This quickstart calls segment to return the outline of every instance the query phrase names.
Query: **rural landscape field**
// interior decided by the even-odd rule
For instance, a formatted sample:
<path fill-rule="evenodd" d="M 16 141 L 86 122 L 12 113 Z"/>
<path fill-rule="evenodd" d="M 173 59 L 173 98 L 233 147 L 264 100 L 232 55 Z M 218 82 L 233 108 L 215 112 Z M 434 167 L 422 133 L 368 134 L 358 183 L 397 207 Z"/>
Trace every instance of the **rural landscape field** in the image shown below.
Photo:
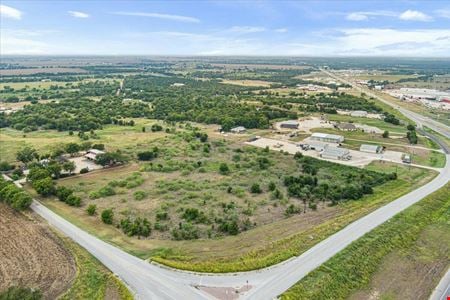
<path fill-rule="evenodd" d="M 131 11 L 121 2 L 113 2 L 108 13 L 101 8 L 103 2 L 30 2 L 8 1 L 0 6 L 2 26 L 0 77 L 0 300 L 37 299 L 439 299 L 450 297 L 450 70 L 447 17 L 439 2 L 418 3 L 414 9 L 398 2 L 392 12 L 379 10 L 382 4 L 353 1 L 360 11 L 342 1 L 345 11 L 331 15 L 326 27 L 322 18 L 303 11 L 303 5 L 326 11 L 339 2 L 321 1 L 190 2 L 129 1 Z M 301 42 L 292 37 L 295 28 L 302 28 L 290 10 L 299 10 L 311 23 L 308 30 L 324 38 L 326 29 L 391 19 L 399 34 L 408 29 L 402 44 L 353 45 L 350 29 L 335 29 L 351 36 L 336 44 L 331 37 L 320 48 L 313 39 Z M 255 26 L 230 24 L 222 14 L 235 12 L 234 21 L 241 21 L 241 9 L 254 17 Z M 425 32 L 436 38 L 427 49 L 406 46 Z M 377 34 L 355 28 L 368 39 L 393 34 L 380 28 Z M 152 32 L 136 31 L 141 22 L 154 27 Z M 40 21 L 50 6 L 56 15 Z M 52 23 L 66 24 L 59 30 L 49 30 Z M 124 28 L 116 27 L 119 19 L 128 20 Z M 436 29 L 419 27 L 426 23 Z"/>

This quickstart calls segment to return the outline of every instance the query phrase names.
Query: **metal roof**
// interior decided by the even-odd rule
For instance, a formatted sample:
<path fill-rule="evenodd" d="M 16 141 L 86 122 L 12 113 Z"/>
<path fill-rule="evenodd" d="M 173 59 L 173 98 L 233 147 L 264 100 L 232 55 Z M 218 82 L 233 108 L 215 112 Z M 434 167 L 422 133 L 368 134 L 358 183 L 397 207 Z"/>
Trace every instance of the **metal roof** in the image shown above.
<path fill-rule="evenodd" d="M 360 151 L 374 152 L 378 152 L 378 150 L 382 147 L 379 145 L 374 145 L 366 144 L 362 144 L 360 147 Z"/>
<path fill-rule="evenodd" d="M 345 148 L 330 147 L 326 147 L 322 153 L 322 155 L 335 156 L 337 156 L 335 157 L 347 155 L 349 154 L 349 150 Z"/>

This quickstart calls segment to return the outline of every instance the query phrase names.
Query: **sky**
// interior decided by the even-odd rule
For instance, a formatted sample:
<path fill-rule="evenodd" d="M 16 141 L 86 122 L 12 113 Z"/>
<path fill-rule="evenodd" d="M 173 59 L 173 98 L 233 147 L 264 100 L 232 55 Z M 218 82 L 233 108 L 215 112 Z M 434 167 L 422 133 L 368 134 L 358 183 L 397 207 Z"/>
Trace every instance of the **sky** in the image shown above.
<path fill-rule="evenodd" d="M 142 1 L 14 1 L 2 0 L 0 6 L 0 54 L 5 55 L 25 54 L 30 55 L 203 55 L 219 56 L 224 55 L 301 56 L 390 56 L 413 57 L 450 57 L 450 1 L 276 1 Z"/>

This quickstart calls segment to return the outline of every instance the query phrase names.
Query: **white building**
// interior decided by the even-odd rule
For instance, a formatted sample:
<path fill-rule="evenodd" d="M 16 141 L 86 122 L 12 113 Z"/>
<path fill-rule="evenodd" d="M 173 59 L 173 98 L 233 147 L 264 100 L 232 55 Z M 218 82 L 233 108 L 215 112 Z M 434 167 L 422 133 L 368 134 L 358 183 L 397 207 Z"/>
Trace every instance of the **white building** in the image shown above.
<path fill-rule="evenodd" d="M 344 137 L 340 135 L 329 134 L 323 133 L 313 133 L 310 138 L 312 140 L 330 143 L 341 143 L 344 141 Z"/>
<path fill-rule="evenodd" d="M 367 111 L 357 110 L 355 111 L 353 111 L 349 114 L 353 117 L 367 117 L 368 113 Z"/>
<path fill-rule="evenodd" d="M 101 154 L 103 154 L 106 152 L 96 149 L 92 149 L 88 150 L 86 154 L 85 153 L 84 157 L 90 160 L 96 160 L 97 156 Z"/>
<path fill-rule="evenodd" d="M 383 149 L 383 147 L 379 145 L 362 144 L 360 147 L 359 151 L 369 153 L 381 153 Z"/>
<path fill-rule="evenodd" d="M 330 147 L 326 147 L 320 155 L 320 157 L 328 159 L 343 160 L 350 160 L 351 158 L 349 150 L 345 148 Z"/>
<path fill-rule="evenodd" d="M 232 133 L 240 134 L 238 133 L 244 133 L 246 130 L 246 128 L 242 126 L 238 126 L 233 128 L 230 130 Z"/>
<path fill-rule="evenodd" d="M 287 120 L 289 121 L 284 121 L 280 123 L 280 128 L 297 129 L 298 129 L 299 125 L 299 122 L 296 120 Z"/>

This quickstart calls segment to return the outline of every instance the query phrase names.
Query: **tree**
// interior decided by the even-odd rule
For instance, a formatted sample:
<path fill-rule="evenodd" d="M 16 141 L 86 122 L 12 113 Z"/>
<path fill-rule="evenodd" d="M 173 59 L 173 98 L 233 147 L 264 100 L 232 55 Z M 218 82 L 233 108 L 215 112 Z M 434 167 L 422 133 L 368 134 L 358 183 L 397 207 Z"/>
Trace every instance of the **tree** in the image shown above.
<path fill-rule="evenodd" d="M 113 220 L 114 214 L 112 209 L 106 209 L 102 211 L 101 216 L 102 221 L 106 224 L 112 224 L 113 222 Z"/>
<path fill-rule="evenodd" d="M 26 164 L 38 158 L 38 154 L 36 150 L 34 148 L 30 147 L 27 146 L 18 151 L 16 156 L 17 160 L 18 160 Z"/>
<path fill-rule="evenodd" d="M 252 183 L 251 190 L 250 188 L 251 193 L 258 194 L 262 192 L 260 185 L 258 183 L 254 183 L 253 185 Z"/>
<path fill-rule="evenodd" d="M 70 154 L 72 156 L 79 151 L 80 151 L 80 146 L 76 143 L 68 143 L 65 147 L 66 152 Z"/>
<path fill-rule="evenodd" d="M 73 194 L 73 190 L 64 186 L 58 186 L 55 193 L 58 199 L 63 202 L 66 202 L 67 198 L 71 195 Z"/>
<path fill-rule="evenodd" d="M 389 136 L 389 131 L 385 130 L 382 135 L 383 138 L 388 138 Z"/>
<path fill-rule="evenodd" d="M 410 124 L 408 125 L 407 126 L 407 130 L 410 131 L 415 131 L 415 126 L 411 124 Z"/>
<path fill-rule="evenodd" d="M 89 215 L 91 216 L 95 214 L 96 210 L 96 205 L 94 204 L 90 204 L 87 208 L 86 210 L 88 214 Z"/>
<path fill-rule="evenodd" d="M 62 168 L 64 170 L 69 172 L 69 174 L 73 174 L 71 173 L 76 169 L 76 165 L 75 164 L 73 161 L 67 161 L 63 163 Z"/>
<path fill-rule="evenodd" d="M 53 161 L 48 164 L 47 169 L 52 175 L 55 178 L 59 178 L 61 173 L 62 168 L 60 164 L 55 161 Z"/>
<path fill-rule="evenodd" d="M 96 163 L 97 163 L 103 166 L 116 164 L 126 162 L 126 160 L 125 156 L 118 151 L 114 152 L 109 152 L 102 154 L 97 155 L 96 158 Z"/>
<path fill-rule="evenodd" d="M 27 174 L 27 179 L 32 182 L 49 177 L 51 177 L 51 173 L 46 169 L 42 167 L 38 166 L 31 168 L 28 175 Z"/>
<path fill-rule="evenodd" d="M 225 175 L 229 174 L 230 170 L 227 164 L 225 163 L 221 163 L 219 167 L 219 170 L 220 174 Z"/>
<path fill-rule="evenodd" d="M 52 181 L 51 177 L 46 177 L 46 178 L 33 181 L 33 187 L 36 191 L 36 192 L 45 197 L 51 195 L 55 193 L 55 189 L 53 179 Z"/>

